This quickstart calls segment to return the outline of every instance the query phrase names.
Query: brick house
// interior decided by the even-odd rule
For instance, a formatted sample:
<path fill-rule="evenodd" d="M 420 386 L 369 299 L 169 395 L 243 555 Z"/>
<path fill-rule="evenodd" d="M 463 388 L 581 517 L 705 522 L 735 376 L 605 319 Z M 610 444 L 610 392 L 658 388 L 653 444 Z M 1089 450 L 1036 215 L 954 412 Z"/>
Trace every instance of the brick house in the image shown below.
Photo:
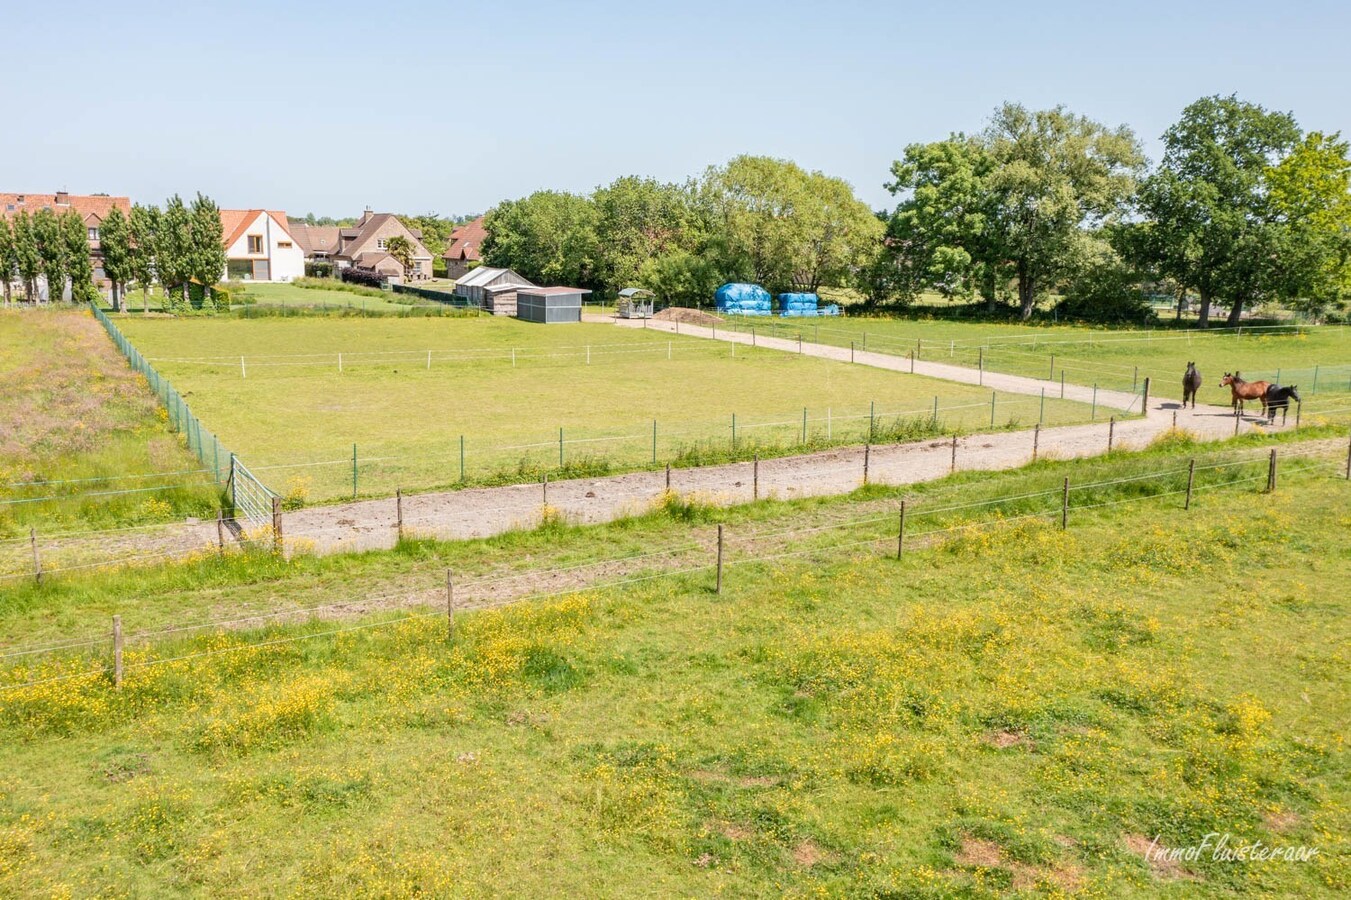
<path fill-rule="evenodd" d="M 446 265 L 448 278 L 457 279 L 465 275 L 474 267 L 482 262 L 482 245 L 487 236 L 484 226 L 484 216 L 479 217 L 454 229 L 451 234 L 450 244 L 443 254 Z"/>
<path fill-rule="evenodd" d="M 368 208 L 354 227 L 337 229 L 336 242 L 328 245 L 323 257 L 319 256 L 321 243 L 329 236 L 325 229 L 307 228 L 306 240 L 312 243 L 311 250 L 305 258 L 317 260 L 323 258 L 330 259 L 338 270 L 354 266 L 374 270 L 390 278 L 406 281 L 428 280 L 432 275 L 432 257 L 421 241 L 421 234 L 405 226 L 397 216 L 387 213 L 374 213 Z M 405 271 L 403 265 L 387 252 L 388 241 L 395 236 L 405 237 L 412 246 L 412 271 Z"/>
<path fill-rule="evenodd" d="M 111 286 L 103 270 L 103 258 L 99 238 L 99 228 L 103 220 L 115 206 L 129 215 L 131 207 L 129 198 L 112 196 L 104 194 L 86 195 L 74 195 L 64 191 L 51 194 L 0 193 L 0 216 L 11 219 L 25 211 L 31 216 L 44 207 L 60 215 L 71 209 L 79 214 L 86 228 L 95 283 L 102 290 L 108 290 Z"/>

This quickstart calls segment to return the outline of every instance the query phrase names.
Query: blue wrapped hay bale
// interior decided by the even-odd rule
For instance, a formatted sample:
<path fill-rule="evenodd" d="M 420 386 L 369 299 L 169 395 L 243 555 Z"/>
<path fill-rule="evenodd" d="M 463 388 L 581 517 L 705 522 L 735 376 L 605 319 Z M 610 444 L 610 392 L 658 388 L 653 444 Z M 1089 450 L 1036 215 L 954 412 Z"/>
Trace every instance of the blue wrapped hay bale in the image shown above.
<path fill-rule="evenodd" d="M 716 305 L 719 312 L 734 315 L 767 316 L 772 314 L 772 298 L 768 291 L 758 285 L 743 283 L 729 283 L 719 287 L 715 295 Z"/>
<path fill-rule="evenodd" d="M 783 293 L 778 296 L 781 317 L 813 317 L 818 315 L 819 297 L 814 293 Z"/>

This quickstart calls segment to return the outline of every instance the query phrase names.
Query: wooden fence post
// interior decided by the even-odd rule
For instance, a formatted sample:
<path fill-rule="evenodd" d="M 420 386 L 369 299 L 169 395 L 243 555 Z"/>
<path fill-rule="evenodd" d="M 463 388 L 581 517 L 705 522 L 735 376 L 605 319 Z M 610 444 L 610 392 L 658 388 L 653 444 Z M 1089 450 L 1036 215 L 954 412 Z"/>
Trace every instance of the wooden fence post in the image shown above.
<path fill-rule="evenodd" d="M 1142 400 L 1142 415 L 1147 415 L 1149 395 L 1150 391 L 1150 377 L 1146 376 L 1144 380 Z"/>
<path fill-rule="evenodd" d="M 36 532 L 34 527 L 30 527 L 30 543 L 33 557 L 35 581 L 40 585 L 42 581 L 43 573 L 36 537 Z"/>
<path fill-rule="evenodd" d="M 863 465 L 863 485 L 866 486 L 869 484 L 870 455 L 870 444 L 865 444 L 865 449 Z"/>
<path fill-rule="evenodd" d="M 717 548 L 715 593 L 720 594 L 722 590 L 723 576 L 724 536 L 724 529 L 722 524 L 717 525 Z"/>
<path fill-rule="evenodd" d="M 753 500 L 758 501 L 759 493 L 759 459 L 758 452 L 753 455 Z"/>
<path fill-rule="evenodd" d="M 446 569 L 446 576 L 447 628 L 448 626 L 447 636 L 448 640 L 453 641 L 455 636 L 455 624 L 454 620 L 455 606 L 452 573 L 450 569 Z"/>
<path fill-rule="evenodd" d="M 1032 461 L 1036 462 L 1038 458 L 1039 448 L 1039 440 L 1040 424 L 1034 425 L 1034 443 L 1032 455 Z"/>
<path fill-rule="evenodd" d="M 668 462 L 665 467 L 665 488 L 668 492 L 671 488 L 671 466 Z"/>
<path fill-rule="evenodd" d="M 1238 436 L 1240 428 L 1241 420 L 1241 416 L 1236 409 L 1234 420 L 1234 436 Z"/>
<path fill-rule="evenodd" d="M 113 671 L 115 688 L 121 689 L 123 679 L 123 639 L 120 615 L 114 615 L 112 619 L 113 633 Z"/>
<path fill-rule="evenodd" d="M 548 474 L 546 471 L 542 476 L 542 492 L 543 490 L 542 502 L 544 506 L 548 506 Z"/>
<path fill-rule="evenodd" d="M 903 544 L 905 527 L 906 501 L 902 499 L 900 504 L 897 551 L 897 560 L 901 560 L 903 553 Z"/>
<path fill-rule="evenodd" d="M 1277 485 L 1277 450 L 1273 447 L 1270 452 L 1267 489 L 1269 493 L 1274 493 Z"/>
<path fill-rule="evenodd" d="M 401 488 L 396 488 L 396 521 L 397 539 L 402 542 L 404 535 L 404 525 L 403 508 Z"/>
<path fill-rule="evenodd" d="M 273 533 L 274 551 L 278 553 L 282 552 L 284 545 L 282 515 L 280 497 L 272 497 L 272 527 Z"/>
<path fill-rule="evenodd" d="M 1062 514 L 1061 521 L 1062 531 L 1067 529 L 1069 504 L 1070 478 L 1066 476 L 1063 483 L 1062 498 Z"/>
<path fill-rule="evenodd" d="M 224 556 L 225 548 L 225 544 L 223 518 L 223 510 L 218 510 L 216 523 L 218 540 L 218 546 L 220 554 Z"/>
<path fill-rule="evenodd" d="M 1186 499 L 1184 505 L 1184 510 L 1189 510 L 1192 499 L 1193 492 L 1194 478 L 1196 463 L 1194 458 L 1190 460 L 1188 474 L 1186 493 Z"/>
<path fill-rule="evenodd" d="M 951 452 L 950 473 L 954 473 L 956 469 L 957 452 L 958 440 L 957 435 L 954 434 L 952 439 Z"/>
<path fill-rule="evenodd" d="M 1107 447 L 1108 453 L 1111 453 L 1113 448 L 1114 440 L 1115 416 L 1109 418 L 1109 426 L 1108 445 Z"/>

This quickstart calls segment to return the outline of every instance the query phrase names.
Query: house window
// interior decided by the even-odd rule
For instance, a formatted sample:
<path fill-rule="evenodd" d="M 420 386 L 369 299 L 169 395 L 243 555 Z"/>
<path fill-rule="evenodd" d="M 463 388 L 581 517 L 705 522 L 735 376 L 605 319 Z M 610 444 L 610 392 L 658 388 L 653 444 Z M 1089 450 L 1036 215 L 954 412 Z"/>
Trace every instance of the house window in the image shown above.
<path fill-rule="evenodd" d="M 288 241 L 279 241 L 277 244 L 278 248 L 283 249 L 289 249 L 293 247 L 292 242 Z"/>
<path fill-rule="evenodd" d="M 263 237 L 259 235 L 249 235 L 247 239 L 247 252 L 250 254 L 263 254 Z"/>
<path fill-rule="evenodd" d="M 88 240 L 91 241 L 99 241 L 99 231 L 97 227 L 88 227 Z"/>
<path fill-rule="evenodd" d="M 387 250 L 387 240 L 383 238 L 377 239 L 377 248 L 380 250 Z"/>

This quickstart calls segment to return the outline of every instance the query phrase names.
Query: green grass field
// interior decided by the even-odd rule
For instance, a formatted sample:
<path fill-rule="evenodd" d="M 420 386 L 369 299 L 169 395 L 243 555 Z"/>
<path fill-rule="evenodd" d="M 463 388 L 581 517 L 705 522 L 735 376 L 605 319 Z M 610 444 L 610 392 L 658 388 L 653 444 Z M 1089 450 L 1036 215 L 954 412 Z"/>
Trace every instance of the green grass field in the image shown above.
<path fill-rule="evenodd" d="M 0 893 L 15 895 L 495 895 L 988 897 L 1024 895 L 1128 897 L 1333 896 L 1350 890 L 1346 722 L 1351 717 L 1347 580 L 1351 575 L 1350 487 L 1323 471 L 1286 475 L 1274 496 L 1257 492 L 1261 481 L 1203 492 L 1188 513 L 1177 496 L 1074 510 L 1069 531 L 1032 519 L 936 535 L 891 560 L 888 547 L 835 549 L 885 525 L 804 538 L 820 555 L 732 565 L 720 596 L 705 571 L 460 615 L 450 641 L 443 612 L 402 620 L 391 614 L 178 639 L 164 634 L 129 652 L 126 686 L 115 692 L 102 672 L 0 694 Z M 82 616 L 103 603 L 170 604 L 176 591 L 213 616 L 238 594 L 292 598 L 380 568 L 388 579 L 486 559 L 576 562 L 709 527 L 673 509 L 628 523 L 512 535 L 461 545 L 411 542 L 399 551 L 287 563 L 246 557 L 32 587 L 0 609 L 6 632 L 48 607 L 57 617 Z M 1172 465 L 1192 449 L 1173 443 L 1145 453 L 957 478 L 906 492 L 946 503 L 1055 485 L 1065 471 L 1087 481 Z M 1204 857 L 1175 869 L 1145 862 L 1144 846 L 1188 847 L 1210 833 L 1320 851 L 1310 862 L 1231 864 Z M 847 499 L 758 504 L 727 512 L 734 535 L 758 527 L 771 534 L 804 512 L 848 520 L 900 492 L 872 488 Z M 9 679 L 82 671 L 84 659 L 8 673 Z M 1115 483 L 1105 497 L 1141 497 L 1144 486 Z M 244 646 L 308 634 L 307 641 Z"/>
<path fill-rule="evenodd" d="M 103 528 L 166 521 L 190 515 L 213 515 L 219 501 L 206 473 L 166 425 L 166 417 L 142 379 L 131 372 L 98 323 L 86 311 L 58 308 L 0 311 L 0 426 L 0 539 L 27 535 L 30 526 L 45 531 L 85 527 Z"/>
<path fill-rule="evenodd" d="M 1248 330 L 1240 337 L 1237 331 L 1219 329 L 1206 332 L 1165 329 L 1142 331 L 1097 329 L 1080 326 L 1028 326 L 882 317 L 847 317 L 817 320 L 745 318 L 729 323 L 738 329 L 795 338 L 800 331 L 806 339 L 841 346 L 849 344 L 903 356 L 918 348 L 921 358 L 974 366 L 982 359 L 989 370 L 1058 380 L 1062 371 L 1069 383 L 1094 384 L 1113 389 L 1132 389 L 1149 375 L 1155 395 L 1181 398 L 1181 378 L 1188 361 L 1196 362 L 1205 379 L 1200 402 L 1228 405 L 1229 390 L 1218 386 L 1223 372 L 1238 370 L 1251 380 L 1263 379 L 1298 385 L 1306 402 L 1345 402 L 1351 389 L 1351 332 L 1343 326 L 1307 327 L 1297 334 L 1293 329 Z"/>
<path fill-rule="evenodd" d="M 938 430 L 991 428 L 991 391 L 779 352 L 602 325 L 538 326 L 502 318 L 383 320 L 376 319 L 144 320 L 131 316 L 119 320 L 128 337 L 186 397 L 194 412 L 275 489 L 319 500 L 351 496 L 353 443 L 357 451 L 359 495 L 450 485 L 460 481 L 460 436 L 465 437 L 465 478 L 472 482 L 532 480 L 549 471 L 582 476 L 666 462 L 682 465 L 866 440 L 870 421 L 876 441 L 926 436 Z M 1031 425 L 1044 415 L 1039 398 L 1000 394 L 994 398 L 993 426 Z M 1086 421 L 1092 413 L 1086 405 L 1047 399 L 1044 422 Z M 935 396 L 940 406 L 936 430 L 931 420 Z"/>

